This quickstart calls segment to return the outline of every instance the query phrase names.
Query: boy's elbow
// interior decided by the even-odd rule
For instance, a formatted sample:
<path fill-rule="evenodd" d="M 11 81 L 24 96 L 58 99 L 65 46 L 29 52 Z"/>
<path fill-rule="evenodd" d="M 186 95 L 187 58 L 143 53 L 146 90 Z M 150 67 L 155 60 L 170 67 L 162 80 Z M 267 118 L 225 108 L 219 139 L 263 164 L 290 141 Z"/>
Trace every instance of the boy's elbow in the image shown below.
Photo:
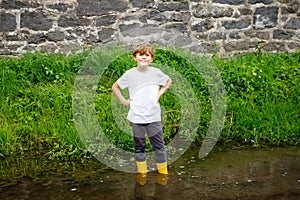
<path fill-rule="evenodd" d="M 172 83 L 172 79 L 170 77 L 168 81 L 169 87 Z"/>
<path fill-rule="evenodd" d="M 118 84 L 116 83 L 115 82 L 112 86 L 112 90 L 114 91 L 118 88 Z"/>
<path fill-rule="evenodd" d="M 112 86 L 112 89 L 115 94 L 119 89 L 120 91 L 120 87 L 116 81 Z"/>

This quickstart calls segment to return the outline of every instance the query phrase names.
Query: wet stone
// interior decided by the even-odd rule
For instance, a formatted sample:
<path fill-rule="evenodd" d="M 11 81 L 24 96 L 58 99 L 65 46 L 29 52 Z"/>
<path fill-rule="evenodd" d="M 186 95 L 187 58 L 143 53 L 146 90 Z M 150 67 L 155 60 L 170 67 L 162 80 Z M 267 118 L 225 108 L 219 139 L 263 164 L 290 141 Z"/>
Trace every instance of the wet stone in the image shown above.
<path fill-rule="evenodd" d="M 111 28 L 105 28 L 101 30 L 98 34 L 99 40 L 102 41 L 108 40 L 111 39 L 112 36 L 115 32 L 115 30 Z"/>
<path fill-rule="evenodd" d="M 288 44 L 288 48 L 296 50 L 299 50 L 300 46 L 300 42 L 291 42 Z"/>
<path fill-rule="evenodd" d="M 61 3 L 52 5 L 47 6 L 51 9 L 54 9 L 59 11 L 62 12 L 66 12 L 67 11 L 69 6 L 65 4 Z"/>
<path fill-rule="evenodd" d="M 252 10 L 247 8 L 240 8 L 239 11 L 241 15 L 251 15 L 252 14 Z"/>
<path fill-rule="evenodd" d="M 257 42 L 250 42 L 252 43 L 248 42 L 232 42 L 225 44 L 224 48 L 226 49 L 224 50 L 230 51 L 235 49 L 242 50 L 249 50 L 251 48 L 256 48 L 257 44 Z"/>
<path fill-rule="evenodd" d="M 215 52 L 216 48 L 216 45 L 215 44 L 207 43 L 203 43 L 200 45 L 195 45 L 190 48 L 195 52 L 200 52 L 198 53 L 207 52 L 211 52 L 209 53 Z"/>
<path fill-rule="evenodd" d="M 170 3 L 160 3 L 158 6 L 158 10 L 162 12 L 169 11 L 185 11 L 189 10 L 189 6 L 188 2 L 174 2 Z"/>
<path fill-rule="evenodd" d="M 293 1 L 295 2 L 291 2 L 287 7 L 283 7 L 281 12 L 283 13 L 281 14 L 287 14 L 291 13 L 291 14 L 295 13 L 300 12 L 300 1 Z"/>
<path fill-rule="evenodd" d="M 290 19 L 286 25 L 285 24 L 284 28 L 289 29 L 300 29 L 300 18 L 294 18 Z"/>
<path fill-rule="evenodd" d="M 48 45 L 41 46 L 41 50 L 42 50 L 46 52 L 52 52 L 52 53 L 56 51 L 57 50 L 57 46 L 52 44 Z"/>
<path fill-rule="evenodd" d="M 20 39 L 18 35 L 8 35 L 7 37 L 6 35 L 6 40 L 9 41 L 18 41 Z"/>
<path fill-rule="evenodd" d="M 33 35 L 27 38 L 26 41 L 30 44 L 37 44 L 42 43 L 46 41 L 46 39 L 45 35 L 41 34 L 37 34 L 39 35 Z"/>
<path fill-rule="evenodd" d="M 175 21 L 187 23 L 189 22 L 191 18 L 191 14 L 188 12 L 177 12 L 179 13 L 174 13 L 172 16 L 172 20 Z"/>
<path fill-rule="evenodd" d="M 80 18 L 70 18 L 65 16 L 61 16 L 58 20 L 58 25 L 61 27 L 72 27 L 83 26 L 87 26 L 91 24 L 91 20 L 90 19 Z"/>
<path fill-rule="evenodd" d="M 35 3 L 31 3 L 22 1 L 12 0 L 3 0 L 2 3 L 1 7 L 4 9 L 9 10 L 7 9 L 12 9 L 29 8 L 35 8 L 39 6 L 39 4 Z"/>
<path fill-rule="evenodd" d="M 248 3 L 252 4 L 261 3 L 265 4 L 269 4 L 273 2 L 273 0 L 248 0 Z"/>
<path fill-rule="evenodd" d="M 16 28 L 16 17 L 13 15 L 12 14 L 0 13 L 0 22 L 1 20 L 0 32 L 14 31 Z"/>
<path fill-rule="evenodd" d="M 199 5 L 195 7 L 193 13 L 195 17 L 200 18 L 206 18 L 211 17 L 216 18 L 225 17 L 229 17 L 233 15 L 233 9 L 231 8 L 226 8 L 214 6 L 207 6 Z"/>
<path fill-rule="evenodd" d="M 50 19 L 48 19 L 46 15 L 42 14 L 42 12 L 41 11 L 33 12 L 25 11 L 25 12 L 21 14 L 21 28 L 28 28 L 34 30 L 48 30 L 52 27 L 53 23 L 54 22 Z"/>
<path fill-rule="evenodd" d="M 179 47 L 189 46 L 192 42 L 192 39 L 188 36 L 183 36 L 182 34 L 178 34 L 178 37 L 175 39 L 174 39 L 176 43 L 176 46 Z"/>
<path fill-rule="evenodd" d="M 257 29 L 269 28 L 274 27 L 277 25 L 278 15 L 278 8 L 276 7 L 260 7 L 262 8 L 257 8 L 254 14 L 254 27 Z"/>
<path fill-rule="evenodd" d="M 143 26 L 139 24 L 135 23 L 134 24 L 126 25 L 120 25 L 120 29 L 123 36 L 128 36 L 133 37 L 142 36 L 157 35 L 159 30 L 158 26 L 154 25 L 147 25 Z"/>
<path fill-rule="evenodd" d="M 214 3 L 227 4 L 232 5 L 239 5 L 245 3 L 245 0 L 212 0 L 212 3 Z"/>
<path fill-rule="evenodd" d="M 250 22 L 247 20 L 241 20 L 241 21 L 225 22 L 224 21 L 223 26 L 227 29 L 241 29 L 246 28 L 250 26 Z"/>
<path fill-rule="evenodd" d="M 284 52 L 285 50 L 285 44 L 282 42 L 271 42 L 263 45 L 263 49 L 267 51 L 273 51 Z"/>
<path fill-rule="evenodd" d="M 85 33 L 83 30 L 79 29 L 80 30 L 76 29 L 78 30 L 68 30 L 67 32 L 72 35 L 67 36 L 70 38 L 76 39 L 79 35 L 79 37 L 84 35 Z"/>
<path fill-rule="evenodd" d="M 290 32 L 282 30 L 275 30 L 273 34 L 273 38 L 276 39 L 288 39 L 292 37 L 293 37 L 294 33 L 292 32 Z"/>
<path fill-rule="evenodd" d="M 188 31 L 188 29 L 186 25 L 187 24 L 181 23 L 174 23 L 169 25 L 168 25 L 164 28 L 169 29 L 174 29 L 174 31 L 182 33 L 184 33 Z"/>
<path fill-rule="evenodd" d="M 153 6 L 153 2 L 154 4 L 153 0 L 130 0 L 131 4 L 132 2 L 133 7 L 144 8 L 152 8 Z"/>
<path fill-rule="evenodd" d="M 205 32 L 213 28 L 214 27 L 213 23 L 207 20 L 205 21 L 204 21 L 200 23 L 196 24 L 192 26 L 192 30 L 199 32 Z"/>
<path fill-rule="evenodd" d="M 140 24 L 136 23 L 132 23 L 134 24 L 124 25 L 126 24 L 121 24 L 119 27 L 121 31 L 121 33 L 126 33 L 125 37 L 126 35 L 133 36 L 134 34 L 134 30 L 138 28 L 140 28 Z"/>
<path fill-rule="evenodd" d="M 55 41 L 55 42 L 64 40 L 65 36 L 66 35 L 62 32 L 58 31 L 59 32 L 51 32 L 47 34 L 47 37 L 49 41 Z"/>
<path fill-rule="evenodd" d="M 239 33 L 230 33 L 229 37 L 232 39 L 241 39 L 241 37 Z"/>
<path fill-rule="evenodd" d="M 78 16 L 87 16 L 100 15 L 108 13 L 115 11 L 116 12 L 124 12 L 127 10 L 128 6 L 127 2 L 124 0 L 117 0 L 113 1 L 103 0 L 79 0 L 77 1 L 78 3 L 77 12 Z"/>
<path fill-rule="evenodd" d="M 149 19 L 150 20 L 151 20 L 159 22 L 159 24 L 163 24 L 167 22 L 168 20 L 166 16 L 162 14 L 160 14 L 160 12 L 153 10 L 155 11 L 150 11 L 150 12 L 146 14 L 141 17 L 140 18 L 139 20 L 144 23 L 147 23 Z"/>
<path fill-rule="evenodd" d="M 270 38 L 269 32 L 255 32 L 251 31 L 249 32 L 245 32 L 245 35 L 248 37 L 253 38 L 257 38 L 267 40 Z"/>
<path fill-rule="evenodd" d="M 213 33 L 209 36 L 209 40 L 217 40 L 224 39 L 222 40 L 226 39 L 226 35 L 223 33 Z"/>
<path fill-rule="evenodd" d="M 117 16 L 115 15 L 108 15 L 95 19 L 95 25 L 98 26 L 108 26 L 115 23 L 117 18 Z"/>
<path fill-rule="evenodd" d="M 21 45 L 9 45 L 6 47 L 10 50 L 14 51 L 18 50 L 19 47 L 20 49 Z"/>

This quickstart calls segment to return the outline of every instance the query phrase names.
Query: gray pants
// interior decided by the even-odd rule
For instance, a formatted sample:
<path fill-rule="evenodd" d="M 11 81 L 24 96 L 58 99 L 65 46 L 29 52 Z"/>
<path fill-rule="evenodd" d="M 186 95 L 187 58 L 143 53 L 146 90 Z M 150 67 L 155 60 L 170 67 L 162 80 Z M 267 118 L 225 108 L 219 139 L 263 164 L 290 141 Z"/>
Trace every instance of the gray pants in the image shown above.
<path fill-rule="evenodd" d="M 158 163 L 162 163 L 167 162 L 166 156 L 166 152 L 164 143 L 162 127 L 161 122 L 151 122 L 153 123 L 141 124 L 130 123 L 132 129 L 135 145 L 135 153 L 136 161 L 138 162 L 142 162 L 146 160 L 145 147 L 146 149 L 146 142 L 145 133 L 146 133 L 154 150 L 155 150 L 156 162 Z"/>

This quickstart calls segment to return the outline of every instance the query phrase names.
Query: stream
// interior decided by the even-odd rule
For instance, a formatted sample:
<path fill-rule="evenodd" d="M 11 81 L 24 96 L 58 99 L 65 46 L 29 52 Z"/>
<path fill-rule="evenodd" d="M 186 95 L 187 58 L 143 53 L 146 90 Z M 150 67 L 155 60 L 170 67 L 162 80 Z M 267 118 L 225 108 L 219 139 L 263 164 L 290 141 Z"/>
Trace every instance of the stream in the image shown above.
<path fill-rule="evenodd" d="M 45 182 L 33 181 L 30 179 L 22 179 L 17 184 L 3 188 L 0 192 L 0 199 L 3 200 L 65 200 L 97 200 L 106 199 L 110 200 L 143 199 L 168 199 L 172 200 L 193 199 L 197 200 L 208 199 L 249 199 L 292 200 L 300 199 L 300 147 L 260 149 L 249 149 L 223 150 L 219 147 L 215 147 L 215 150 L 203 159 L 198 158 L 198 148 L 191 148 L 177 160 L 169 166 L 168 184 L 164 186 L 155 183 L 157 172 L 152 172 L 148 173 L 146 185 L 140 186 L 135 183 L 135 174 L 122 172 L 109 169 L 95 178 L 84 182 L 76 182 L 61 176 L 50 175 L 46 181 L 52 184 L 45 184 Z"/>

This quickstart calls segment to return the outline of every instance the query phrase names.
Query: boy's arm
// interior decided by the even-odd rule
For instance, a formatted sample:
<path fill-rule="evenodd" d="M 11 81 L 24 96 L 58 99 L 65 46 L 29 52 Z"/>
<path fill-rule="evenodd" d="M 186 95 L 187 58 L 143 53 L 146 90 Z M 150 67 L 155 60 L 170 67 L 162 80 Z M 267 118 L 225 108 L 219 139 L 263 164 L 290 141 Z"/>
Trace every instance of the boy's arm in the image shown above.
<path fill-rule="evenodd" d="M 169 78 L 165 85 L 162 87 L 161 88 L 158 93 L 158 97 L 157 104 L 160 98 L 167 90 L 171 85 L 172 84 L 172 80 L 173 79 Z"/>
<path fill-rule="evenodd" d="M 130 100 L 125 99 L 120 90 L 120 86 L 115 82 L 112 87 L 112 89 L 114 93 L 118 98 L 122 104 L 128 107 L 130 106 Z"/>

